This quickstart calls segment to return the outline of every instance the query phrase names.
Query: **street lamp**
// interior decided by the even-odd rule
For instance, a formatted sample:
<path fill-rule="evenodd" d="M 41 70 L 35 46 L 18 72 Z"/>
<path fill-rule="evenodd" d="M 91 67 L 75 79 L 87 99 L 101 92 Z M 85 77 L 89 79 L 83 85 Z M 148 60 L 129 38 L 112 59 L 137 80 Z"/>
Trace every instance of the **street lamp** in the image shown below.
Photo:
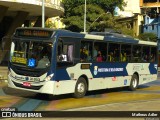
<path fill-rule="evenodd" d="M 84 33 L 86 33 L 86 0 L 85 0 L 85 4 L 84 13 Z"/>
<path fill-rule="evenodd" d="M 45 0 L 42 0 L 42 28 L 45 28 Z"/>

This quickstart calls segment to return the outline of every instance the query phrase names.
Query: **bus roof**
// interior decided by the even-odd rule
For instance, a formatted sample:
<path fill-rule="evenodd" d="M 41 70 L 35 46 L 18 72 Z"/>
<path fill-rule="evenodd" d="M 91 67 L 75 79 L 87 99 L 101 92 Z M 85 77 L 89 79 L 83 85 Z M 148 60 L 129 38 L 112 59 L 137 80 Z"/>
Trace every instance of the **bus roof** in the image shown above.
<path fill-rule="evenodd" d="M 96 40 L 112 42 L 125 43 L 137 44 L 152 45 L 156 46 L 157 44 L 157 42 L 154 42 L 144 41 L 134 38 L 130 36 L 116 33 L 111 33 L 99 32 L 89 33 L 91 34 L 86 33 L 82 33 L 72 32 L 67 30 L 57 29 L 46 28 L 34 27 L 25 28 L 19 27 L 21 28 L 17 28 L 14 35 L 16 35 L 17 32 L 18 34 L 23 36 L 24 35 L 20 32 L 17 31 L 22 31 L 26 30 L 27 31 L 28 29 L 28 33 L 26 32 L 27 35 L 32 36 L 36 35 L 40 37 L 44 37 L 49 38 L 49 37 L 51 38 L 54 33 L 59 36 L 68 37 L 75 37 L 80 38 L 84 39 L 83 38 L 87 39 Z M 34 33 L 29 33 L 32 31 L 38 31 Z"/>

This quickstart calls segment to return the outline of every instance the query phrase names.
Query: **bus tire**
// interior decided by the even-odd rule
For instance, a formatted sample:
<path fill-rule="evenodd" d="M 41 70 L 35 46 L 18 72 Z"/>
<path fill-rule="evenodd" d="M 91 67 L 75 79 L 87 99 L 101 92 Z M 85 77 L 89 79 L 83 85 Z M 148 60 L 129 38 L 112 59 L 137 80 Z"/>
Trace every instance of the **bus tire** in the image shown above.
<path fill-rule="evenodd" d="M 87 85 L 86 80 L 82 77 L 80 77 L 77 82 L 75 87 L 75 91 L 73 95 L 73 97 L 77 98 L 81 98 L 85 96 L 87 89 Z"/>
<path fill-rule="evenodd" d="M 134 91 L 137 89 L 139 80 L 138 81 L 138 76 L 135 74 L 134 74 L 131 79 L 130 86 L 129 85 L 129 90 Z"/>

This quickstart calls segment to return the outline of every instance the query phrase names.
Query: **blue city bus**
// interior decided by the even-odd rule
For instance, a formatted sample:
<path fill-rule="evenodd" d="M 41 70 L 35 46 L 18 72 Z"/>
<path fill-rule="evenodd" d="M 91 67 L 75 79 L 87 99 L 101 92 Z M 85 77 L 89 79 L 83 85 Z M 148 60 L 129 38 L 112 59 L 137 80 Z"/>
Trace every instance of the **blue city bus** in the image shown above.
<path fill-rule="evenodd" d="M 142 41 L 131 37 L 120 34 L 112 33 L 89 33 L 91 34 L 78 33 L 65 30 L 57 30 L 45 28 L 17 28 L 13 36 L 11 45 L 9 65 L 8 84 L 9 87 L 17 89 L 30 91 L 47 94 L 58 95 L 72 93 L 74 97 L 79 98 L 84 97 L 87 91 L 97 90 L 104 89 L 120 87 L 128 87 L 129 90 L 135 90 L 139 85 L 143 84 L 157 80 L 157 55 L 158 51 L 157 47 L 157 43 L 153 42 L 146 41 Z"/>

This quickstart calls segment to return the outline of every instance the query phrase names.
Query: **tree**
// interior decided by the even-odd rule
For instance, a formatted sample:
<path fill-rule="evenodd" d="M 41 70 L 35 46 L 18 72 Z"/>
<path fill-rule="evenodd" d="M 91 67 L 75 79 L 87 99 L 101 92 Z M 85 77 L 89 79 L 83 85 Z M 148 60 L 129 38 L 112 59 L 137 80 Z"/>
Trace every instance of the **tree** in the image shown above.
<path fill-rule="evenodd" d="M 97 5 L 102 8 L 105 12 L 109 12 L 113 14 L 115 7 L 117 7 L 121 9 L 122 11 L 123 9 L 123 7 L 127 4 L 123 1 L 125 0 L 86 0 L 87 4 L 90 4 Z M 62 2 L 64 5 L 64 7 L 65 11 L 64 16 L 67 17 L 72 15 L 72 10 L 76 7 L 81 6 L 79 5 L 84 5 L 85 0 L 62 0 Z"/>
<path fill-rule="evenodd" d="M 83 22 L 84 18 L 84 12 L 83 14 L 84 9 L 84 5 L 79 5 L 81 6 L 76 7 L 73 9 L 72 10 L 72 16 L 65 18 L 64 18 L 63 22 L 65 23 L 66 27 L 66 29 L 73 31 L 74 31 L 78 32 L 83 31 L 84 21 Z M 99 16 L 100 15 L 104 14 L 105 13 L 104 10 L 99 7 L 100 6 L 90 4 L 88 5 L 87 6 L 87 19 L 86 17 L 87 21 L 86 26 L 87 26 L 87 30 L 94 29 L 99 29 L 101 28 L 97 26 L 101 23 L 99 22 L 104 20 L 104 16 L 100 17 L 97 21 L 95 21 Z M 91 23 L 95 22 L 94 23 L 94 24 Z"/>
<path fill-rule="evenodd" d="M 105 28 L 112 28 L 116 25 L 115 24 L 113 16 L 113 12 L 116 6 L 117 6 L 121 9 L 123 9 L 123 6 L 126 4 L 122 1 L 124 0 L 87 0 L 87 15 L 86 21 L 87 19 L 86 25 L 87 31 L 104 31 Z M 83 31 L 84 21 L 84 4 L 85 0 L 63 0 L 64 7 L 65 11 L 63 18 L 63 21 L 66 26 L 66 29 L 78 32 Z"/>
<path fill-rule="evenodd" d="M 114 20 L 115 22 L 113 23 L 115 23 L 113 27 L 114 30 L 126 35 L 133 36 L 134 36 L 134 33 L 133 28 L 129 27 L 128 26 L 129 23 L 127 22 L 119 23 L 118 20 L 117 22 L 115 18 Z"/>
<path fill-rule="evenodd" d="M 145 41 L 152 41 L 156 42 L 157 40 L 157 35 L 153 33 L 143 33 L 139 35 L 138 38 Z"/>

